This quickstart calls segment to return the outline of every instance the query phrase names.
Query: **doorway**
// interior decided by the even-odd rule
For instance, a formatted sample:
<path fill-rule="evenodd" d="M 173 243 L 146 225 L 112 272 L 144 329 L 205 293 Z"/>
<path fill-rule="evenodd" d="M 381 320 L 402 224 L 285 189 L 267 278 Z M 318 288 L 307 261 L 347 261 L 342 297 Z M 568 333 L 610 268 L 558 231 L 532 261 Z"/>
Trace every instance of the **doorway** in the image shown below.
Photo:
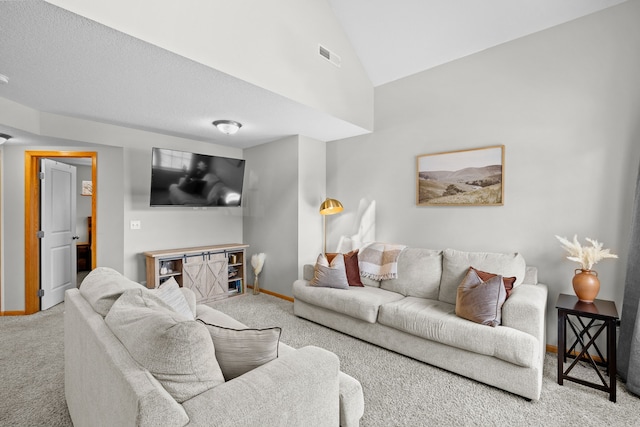
<path fill-rule="evenodd" d="M 40 311 L 40 298 L 39 294 L 40 286 L 40 241 L 38 234 L 40 227 L 40 181 L 39 177 L 40 167 L 40 160 L 44 158 L 87 158 L 91 160 L 91 212 L 92 224 L 89 237 L 91 254 L 90 258 L 91 268 L 96 266 L 96 240 L 97 218 L 96 211 L 97 189 L 97 152 L 42 151 L 25 151 L 25 314 L 31 314 Z"/>

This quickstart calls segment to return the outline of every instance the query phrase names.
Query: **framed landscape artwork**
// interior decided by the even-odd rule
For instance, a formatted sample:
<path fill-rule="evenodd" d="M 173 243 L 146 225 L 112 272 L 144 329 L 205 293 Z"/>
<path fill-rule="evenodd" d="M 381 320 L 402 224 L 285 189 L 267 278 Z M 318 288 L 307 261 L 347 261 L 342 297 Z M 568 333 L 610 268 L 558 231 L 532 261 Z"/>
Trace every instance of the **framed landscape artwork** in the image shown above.
<path fill-rule="evenodd" d="M 473 149 L 422 155 L 417 156 L 416 202 L 418 206 L 442 206 L 461 205 L 488 206 L 503 205 L 504 187 L 504 145 Z"/>

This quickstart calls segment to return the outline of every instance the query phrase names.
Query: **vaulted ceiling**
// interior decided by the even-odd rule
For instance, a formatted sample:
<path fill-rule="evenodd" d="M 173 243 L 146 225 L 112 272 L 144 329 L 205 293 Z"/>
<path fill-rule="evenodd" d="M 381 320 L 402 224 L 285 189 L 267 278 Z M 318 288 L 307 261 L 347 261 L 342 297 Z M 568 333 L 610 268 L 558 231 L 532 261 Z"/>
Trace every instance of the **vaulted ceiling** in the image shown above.
<path fill-rule="evenodd" d="M 0 74 L 8 76 L 9 84 L 0 84 L 0 96 L 36 110 L 242 148 L 297 134 L 328 141 L 353 136 L 368 132 L 360 127 L 142 41 L 42 1 L 0 1 Z M 479 2 L 475 0 L 327 0 L 375 87 L 618 4 L 625 0 L 492 0 Z M 209 118 L 233 117 L 239 110 L 250 125 L 233 137 L 219 134 L 210 124 Z M 37 140 L 39 136 L 4 127 L 0 117 L 0 132 L 19 134 L 23 141 Z"/>

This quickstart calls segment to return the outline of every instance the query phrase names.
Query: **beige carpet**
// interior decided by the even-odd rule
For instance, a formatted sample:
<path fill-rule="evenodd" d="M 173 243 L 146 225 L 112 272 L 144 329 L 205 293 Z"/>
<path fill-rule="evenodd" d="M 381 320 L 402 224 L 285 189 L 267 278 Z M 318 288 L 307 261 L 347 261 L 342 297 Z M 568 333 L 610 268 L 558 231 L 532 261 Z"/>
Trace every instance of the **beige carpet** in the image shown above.
<path fill-rule="evenodd" d="M 342 370 L 359 380 L 363 387 L 365 399 L 365 413 L 360 426 L 584 426 L 640 426 L 640 399 L 626 391 L 623 384 L 618 384 L 617 403 L 610 402 L 606 393 L 568 382 L 563 386 L 557 385 L 556 354 L 546 354 L 541 400 L 534 402 L 425 364 L 297 317 L 293 315 L 292 303 L 262 294 L 258 296 L 247 295 L 211 305 L 252 327 L 282 326 L 282 341 L 297 348 L 312 344 L 328 349 L 339 356 Z M 581 368 L 580 375 L 592 376 L 588 369 Z"/>
<path fill-rule="evenodd" d="M 340 357 L 342 370 L 360 380 L 365 393 L 365 413 L 360 426 L 554 426 L 637 426 L 640 415 L 640 399 L 626 392 L 623 384 L 618 385 L 618 403 L 610 403 L 605 393 L 568 382 L 562 388 L 556 384 L 556 355 L 548 354 L 546 358 L 543 389 L 540 401 L 528 402 L 521 398 L 413 360 L 294 316 L 291 303 L 262 294 L 255 297 L 251 294 L 218 303 L 212 306 L 228 313 L 249 326 L 258 327 L 278 325 L 283 328 L 282 340 L 295 347 L 313 344 L 333 351 Z M 35 315 L 19 317 L 0 317 L 0 426 L 71 426 L 64 398 L 63 363 L 63 304 Z"/>
<path fill-rule="evenodd" d="M 10 316 L 0 317 L 0 426 L 70 426 L 71 422 L 64 397 L 63 354 L 63 303 L 44 311 L 30 316 Z"/>

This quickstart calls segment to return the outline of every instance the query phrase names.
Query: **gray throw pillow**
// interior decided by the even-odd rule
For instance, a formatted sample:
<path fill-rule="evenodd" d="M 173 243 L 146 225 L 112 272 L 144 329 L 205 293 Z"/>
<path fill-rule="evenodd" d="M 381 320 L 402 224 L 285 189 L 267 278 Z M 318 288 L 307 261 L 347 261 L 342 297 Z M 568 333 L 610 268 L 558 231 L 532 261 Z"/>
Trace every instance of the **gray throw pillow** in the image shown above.
<path fill-rule="evenodd" d="M 215 347 L 215 356 L 224 376 L 227 381 L 242 375 L 247 372 L 277 358 L 279 341 L 282 328 L 276 327 L 261 329 L 239 329 L 227 328 L 207 323 L 199 319 L 208 329 Z"/>
<path fill-rule="evenodd" d="M 153 292 L 176 311 L 190 320 L 194 320 L 195 316 L 190 307 L 185 296 L 181 290 L 179 285 L 173 277 L 171 277 L 163 283 L 156 289 L 151 292 Z"/>
<path fill-rule="evenodd" d="M 207 328 L 196 320 L 188 320 L 168 307 L 162 300 L 146 288 L 126 290 L 114 304 L 106 317 L 105 322 L 135 360 L 152 374 L 179 404 L 199 394 L 224 382 L 224 377 L 216 360 L 214 346 Z"/>
<path fill-rule="evenodd" d="M 481 280 L 476 270 L 470 267 L 468 271 L 457 291 L 455 313 L 460 317 L 478 323 L 494 327 L 501 323 L 501 309 L 506 297 L 506 291 L 503 284 L 503 276 L 497 275 L 489 279 L 485 283 Z"/>
<path fill-rule="evenodd" d="M 338 288 L 341 289 L 348 289 L 349 285 L 346 272 L 346 268 L 343 254 L 337 254 L 329 264 L 329 262 L 324 254 L 320 254 L 317 259 L 314 269 L 314 276 L 310 283 L 311 286 Z"/>

